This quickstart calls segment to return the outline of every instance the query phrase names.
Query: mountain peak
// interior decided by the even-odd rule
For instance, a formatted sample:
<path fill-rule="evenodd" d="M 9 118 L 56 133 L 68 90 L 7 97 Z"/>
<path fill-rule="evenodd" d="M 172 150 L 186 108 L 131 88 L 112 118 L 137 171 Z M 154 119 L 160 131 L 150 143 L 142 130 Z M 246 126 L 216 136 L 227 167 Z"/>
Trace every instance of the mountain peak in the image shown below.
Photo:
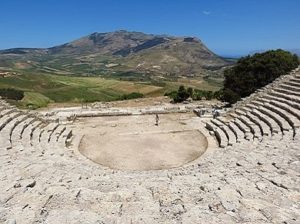
<path fill-rule="evenodd" d="M 101 58 L 111 62 L 110 64 L 115 64 L 122 65 L 121 70 L 124 69 L 132 71 L 136 70 L 140 72 L 155 73 L 162 75 L 171 74 L 183 75 L 186 74 L 200 75 L 203 68 L 219 68 L 228 64 L 228 63 L 216 55 L 203 44 L 199 38 L 186 36 L 184 37 L 177 37 L 165 35 L 161 35 L 147 34 L 140 32 L 121 30 L 116 30 L 118 31 L 102 33 L 95 32 L 81 38 L 65 44 L 46 49 L 40 49 L 35 51 L 31 50 L 26 50 L 1 51 L 2 54 L 8 53 L 17 55 L 22 53 L 23 57 L 28 57 L 32 59 L 37 58 L 42 54 L 46 54 L 51 57 L 58 58 L 68 58 L 76 64 L 82 63 L 86 61 L 88 66 L 92 66 L 94 64 L 98 64 L 103 70 L 107 70 L 106 64 L 100 65 L 102 63 Z"/>

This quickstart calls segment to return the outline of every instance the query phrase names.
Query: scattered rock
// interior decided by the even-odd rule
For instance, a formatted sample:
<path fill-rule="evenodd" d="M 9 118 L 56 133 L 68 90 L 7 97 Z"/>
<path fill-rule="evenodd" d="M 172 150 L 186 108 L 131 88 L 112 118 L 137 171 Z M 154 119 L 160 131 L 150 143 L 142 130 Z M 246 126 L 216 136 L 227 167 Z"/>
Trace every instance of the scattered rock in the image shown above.
<path fill-rule="evenodd" d="M 209 210 L 213 212 L 224 212 L 224 207 L 223 207 L 221 202 L 216 202 L 218 203 L 210 204 L 208 206 Z"/>
<path fill-rule="evenodd" d="M 280 169 L 276 164 L 274 161 L 272 164 L 276 169 Z"/>
<path fill-rule="evenodd" d="M 22 185 L 18 182 L 19 183 L 15 183 L 13 187 L 16 188 L 20 188 L 21 186 Z"/>
<path fill-rule="evenodd" d="M 81 190 L 80 190 L 76 193 L 75 197 L 77 200 L 81 192 Z"/>
<path fill-rule="evenodd" d="M 36 181 L 34 180 L 32 181 L 26 185 L 26 188 L 32 188 L 36 185 Z"/>

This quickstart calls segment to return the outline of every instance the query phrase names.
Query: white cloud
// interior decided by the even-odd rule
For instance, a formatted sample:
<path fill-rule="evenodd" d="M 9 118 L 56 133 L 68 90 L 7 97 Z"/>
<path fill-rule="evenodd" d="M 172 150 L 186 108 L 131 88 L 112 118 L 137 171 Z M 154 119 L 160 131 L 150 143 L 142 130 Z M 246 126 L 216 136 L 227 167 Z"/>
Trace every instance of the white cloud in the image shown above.
<path fill-rule="evenodd" d="M 211 11 L 203 10 L 205 11 L 202 11 L 203 14 L 208 16 L 209 15 L 211 14 Z"/>

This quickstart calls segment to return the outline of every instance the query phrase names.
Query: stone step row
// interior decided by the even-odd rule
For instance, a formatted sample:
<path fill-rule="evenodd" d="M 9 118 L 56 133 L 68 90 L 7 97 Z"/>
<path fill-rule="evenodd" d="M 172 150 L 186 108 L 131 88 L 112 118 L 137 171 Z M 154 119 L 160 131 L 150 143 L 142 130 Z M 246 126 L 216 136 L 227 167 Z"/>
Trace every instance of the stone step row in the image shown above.
<path fill-rule="evenodd" d="M 236 109 L 235 112 L 238 116 L 239 114 L 239 119 L 247 126 L 248 126 L 250 130 L 253 135 L 253 138 L 261 139 L 261 137 L 263 134 L 262 128 L 261 127 L 251 115 L 249 115 L 249 113 L 244 110 L 238 109 Z"/>
<path fill-rule="evenodd" d="M 264 131 L 267 132 L 270 130 L 271 135 L 279 134 L 281 129 L 280 128 L 280 127 L 276 121 L 265 112 L 267 111 L 252 104 L 248 104 L 248 105 L 244 107 L 246 109 L 252 112 L 250 113 L 254 115 L 252 116 L 255 116 L 267 125 L 270 128 L 266 128 L 266 126 L 262 125 L 263 128 L 264 126 Z"/>
<path fill-rule="evenodd" d="M 5 115 L 0 118 L 0 131 L 5 128 L 5 126 L 11 122 L 12 120 L 16 118 L 22 114 L 22 113 L 17 111 L 15 112 L 9 113 Z"/>
<path fill-rule="evenodd" d="M 210 131 L 214 132 L 215 135 L 220 147 L 223 148 L 227 146 L 228 144 L 228 140 L 223 130 L 210 121 L 206 123 L 206 128 Z"/>
<path fill-rule="evenodd" d="M 273 105 L 268 102 L 262 102 L 257 100 L 255 103 L 258 103 L 263 107 L 268 109 L 276 114 L 278 114 L 278 117 L 281 117 L 283 121 L 284 120 L 294 129 L 299 128 L 300 126 L 300 120 L 294 115 L 288 111 L 279 107 L 277 107 Z"/>
<path fill-rule="evenodd" d="M 46 123 L 39 120 L 35 120 L 28 125 L 24 130 L 23 134 L 21 139 L 15 132 L 14 135 L 15 139 L 12 139 L 12 144 L 15 148 L 19 148 L 23 150 L 26 149 L 30 149 L 34 151 L 38 151 L 42 154 L 44 154 L 46 150 L 50 153 L 53 153 L 55 148 L 59 148 L 63 150 L 66 146 L 66 143 L 68 135 L 67 131 L 71 132 L 65 127 L 56 123 Z"/>
<path fill-rule="evenodd" d="M 248 107 L 241 107 L 240 110 L 245 112 L 245 116 L 247 117 L 255 124 L 259 127 L 261 135 L 264 136 L 271 136 L 272 134 L 271 128 L 270 127 L 267 122 L 260 118 L 257 113 L 253 113 L 252 109 L 251 109 Z"/>
<path fill-rule="evenodd" d="M 268 95 L 274 96 L 276 97 L 285 99 L 291 102 L 294 102 L 300 104 L 300 98 L 287 94 L 282 93 L 274 91 L 270 91 L 269 93 L 268 91 Z"/>
<path fill-rule="evenodd" d="M 296 82 L 292 80 L 288 80 L 290 81 L 285 81 L 284 84 L 294 87 L 300 88 L 300 82 Z"/>
<path fill-rule="evenodd" d="M 225 134 L 227 139 L 227 144 L 229 145 L 233 145 L 237 140 L 235 135 L 233 131 L 225 124 L 221 121 L 217 119 L 212 119 L 211 121 L 214 125 L 219 127 Z"/>
<path fill-rule="evenodd" d="M 282 88 L 284 88 L 288 90 L 299 92 L 300 88 L 300 83 L 291 82 L 287 81 L 287 82 L 280 83 L 279 86 Z"/>
<path fill-rule="evenodd" d="M 300 93 L 299 91 L 295 91 L 288 89 L 280 87 L 277 87 L 273 88 L 274 91 L 285 94 L 295 96 L 299 98 L 300 97 Z"/>
<path fill-rule="evenodd" d="M 36 148 L 40 147 L 45 149 L 46 148 L 52 149 L 59 144 L 61 148 L 65 147 L 71 131 L 64 126 L 57 123 L 53 122 L 48 123 L 42 120 L 35 117 L 28 113 L 24 113 L 17 110 L 15 111 L 5 112 L 0 119 L 0 147 L 8 150 L 14 147 L 23 150 L 27 148 Z"/>
<path fill-rule="evenodd" d="M 239 118 L 239 115 L 235 113 L 231 113 L 230 116 L 232 116 L 234 118 L 232 122 L 244 133 L 244 139 L 249 140 L 253 140 L 254 137 L 252 132 L 249 126 L 250 125 L 245 124 L 243 120 Z"/>
<path fill-rule="evenodd" d="M 299 104 L 296 102 L 290 101 L 284 98 L 279 97 L 270 95 L 269 94 L 265 94 L 263 97 L 266 99 L 270 100 L 272 102 L 277 102 L 282 103 L 286 105 L 290 106 L 296 109 L 300 110 L 300 104 Z"/>
<path fill-rule="evenodd" d="M 8 148 L 7 149 L 12 147 L 12 141 L 11 136 L 12 138 L 12 132 L 13 130 L 17 125 L 21 121 L 26 118 L 27 114 L 19 114 L 19 116 L 15 117 L 16 118 L 10 120 L 0 132 L 2 136 L 5 140 L 5 142 L 1 142 L 1 144 L 4 148 Z"/>
<path fill-rule="evenodd" d="M 266 117 L 268 117 L 274 121 L 273 124 L 273 126 L 276 122 L 278 124 L 279 130 L 280 131 L 285 132 L 283 131 L 288 131 L 292 128 L 286 120 L 269 108 L 266 107 L 263 102 L 257 101 L 252 101 L 252 103 L 248 105 L 251 106 L 249 107 L 255 108 L 262 113 L 266 115 Z"/>
<path fill-rule="evenodd" d="M 296 77 L 294 77 L 289 80 L 289 81 L 297 83 L 300 83 L 300 79 Z"/>
<path fill-rule="evenodd" d="M 9 150 L 13 148 L 20 149 L 21 152 L 26 149 L 37 150 L 42 150 L 58 148 L 64 149 L 65 146 L 70 143 L 72 136 L 72 130 L 63 125 L 58 124 L 57 122 L 44 120 L 38 117 L 34 113 L 24 112 L 9 104 L 5 101 L 0 98 L 0 148 Z"/>

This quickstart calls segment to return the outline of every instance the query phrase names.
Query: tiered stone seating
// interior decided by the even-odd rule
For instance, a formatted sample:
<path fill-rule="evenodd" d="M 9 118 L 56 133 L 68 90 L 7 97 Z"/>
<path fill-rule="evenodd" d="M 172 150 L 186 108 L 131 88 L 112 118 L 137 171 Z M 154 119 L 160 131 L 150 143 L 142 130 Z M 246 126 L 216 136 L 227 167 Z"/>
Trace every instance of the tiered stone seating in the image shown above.
<path fill-rule="evenodd" d="M 228 144 L 228 140 L 223 130 L 217 126 L 213 123 L 211 122 L 207 122 L 206 124 L 206 128 L 209 130 L 214 132 L 217 139 L 219 143 L 219 146 L 222 147 L 222 148 L 227 146 Z"/>
<path fill-rule="evenodd" d="M 12 141 L 12 136 L 14 132 L 14 131 L 18 125 L 27 120 L 29 120 L 27 119 L 31 117 L 30 116 L 29 114 L 25 114 L 15 122 L 14 123 L 10 130 L 10 137 L 9 139 L 11 143 Z"/>
<path fill-rule="evenodd" d="M 289 95 L 298 96 L 299 98 L 300 94 L 300 93 L 294 91 L 286 88 L 281 87 L 278 87 L 274 88 L 274 91 L 285 94 Z"/>
<path fill-rule="evenodd" d="M 22 111 L 13 106 L 11 106 L 7 103 L 4 100 L 0 99 L 0 148 L 3 149 L 9 150 L 13 148 L 18 149 L 22 151 L 26 149 L 37 150 L 41 150 L 50 149 L 50 151 L 56 147 L 59 147 L 63 149 L 66 145 L 66 141 L 72 137 L 72 133 L 69 129 L 67 130 L 65 126 L 53 121 L 48 121 L 36 114 L 31 113 L 27 111 Z"/>
<path fill-rule="evenodd" d="M 242 107 L 244 108 L 240 108 L 240 110 L 245 112 L 245 116 L 259 127 L 260 130 L 262 135 L 265 136 L 271 136 L 271 129 L 266 122 L 265 122 L 257 116 L 254 114 L 253 114 L 251 109 L 247 107 Z"/>
<path fill-rule="evenodd" d="M 29 115 L 26 119 L 22 121 L 12 130 L 11 137 L 10 141 L 13 148 L 23 149 L 22 142 L 22 135 L 26 127 L 33 122 L 36 118 Z"/>
<path fill-rule="evenodd" d="M 300 103 L 300 99 L 296 97 L 289 95 L 283 94 L 275 91 L 271 91 L 267 94 L 269 95 L 280 98 L 285 99 L 292 102 L 295 102 L 299 104 Z"/>
<path fill-rule="evenodd" d="M 4 138 L 6 142 L 7 143 L 2 145 L 2 146 L 7 148 L 11 148 L 11 137 L 13 129 L 25 118 L 26 118 L 27 115 L 21 113 L 21 114 L 13 119 L 10 120 L 1 131 L 2 137 L 3 138 Z"/>
<path fill-rule="evenodd" d="M 227 122 L 229 128 L 231 128 L 231 130 L 235 133 L 236 137 L 236 142 L 239 143 L 245 139 L 245 135 L 244 133 L 235 123 L 231 122 Z"/>
<path fill-rule="evenodd" d="M 255 92 L 255 93 L 235 104 L 229 114 L 229 119 L 224 117 L 220 117 L 216 119 L 212 119 L 207 126 L 209 130 L 213 131 L 221 147 L 226 147 L 226 145 L 231 145 L 244 139 L 251 141 L 255 141 L 255 139 L 262 141 L 267 138 L 295 138 L 300 126 L 300 75 L 298 75 L 299 69 L 297 69 L 289 74 L 278 78 L 272 83 Z M 232 140 L 233 133 L 235 136 L 235 141 Z"/>
<path fill-rule="evenodd" d="M 292 87 L 298 87 L 299 89 L 300 85 L 300 82 L 296 82 L 298 81 L 296 79 L 295 81 L 291 79 L 288 81 L 284 82 L 284 84 L 290 85 Z"/>
<path fill-rule="evenodd" d="M 259 139 L 261 135 L 261 133 L 260 126 L 259 126 L 246 116 L 246 113 L 241 110 L 236 109 L 235 111 L 239 116 L 235 118 L 238 119 L 242 122 L 247 126 L 248 126 L 250 130 L 253 135 L 253 138 L 255 138 Z"/>
<path fill-rule="evenodd" d="M 234 118 L 232 122 L 244 133 L 244 138 L 247 140 L 253 139 L 254 137 L 252 132 L 249 126 L 244 123 L 243 120 L 239 119 L 239 115 L 238 115 L 234 113 L 229 115 Z"/>
<path fill-rule="evenodd" d="M 57 123 L 49 123 L 51 124 L 47 126 L 50 127 L 51 127 L 48 131 L 48 133 L 46 135 L 48 143 L 49 143 L 52 137 L 52 136 L 59 127 L 59 124 Z"/>
<path fill-rule="evenodd" d="M 227 137 L 228 138 L 230 142 L 229 145 L 233 145 L 233 143 L 240 142 L 243 137 L 243 134 L 237 131 L 236 132 L 232 126 L 228 126 L 228 121 L 226 119 L 222 118 L 215 119 L 218 121 L 222 124 L 222 128 L 225 133 L 226 133 Z"/>
<path fill-rule="evenodd" d="M 295 129 L 300 127 L 300 122 L 298 118 L 291 114 L 286 110 L 281 109 L 280 107 L 276 107 L 268 103 L 258 103 L 263 107 L 269 109 L 271 111 L 280 115 L 280 117 L 284 118 L 293 128 L 295 131 Z"/>
<path fill-rule="evenodd" d="M 278 102 L 273 100 L 258 98 L 257 100 L 262 102 L 266 104 L 266 106 L 270 108 L 274 108 L 274 107 L 278 109 L 282 112 L 283 112 L 283 110 L 285 115 L 287 111 L 288 113 L 287 117 L 288 116 L 291 118 L 289 119 L 294 119 L 294 125 L 299 125 L 300 114 L 299 113 L 299 109 L 296 109 L 288 104 L 282 103 L 283 102 Z M 297 119 L 294 118 L 296 117 Z"/>
<path fill-rule="evenodd" d="M 289 125 L 287 121 L 282 118 L 282 117 L 271 110 L 268 109 L 270 108 L 266 108 L 264 104 L 260 102 L 254 101 L 253 100 L 252 104 L 254 105 L 250 104 L 248 106 L 256 109 L 260 112 L 265 115 L 266 118 L 269 118 L 270 122 L 272 122 L 273 129 L 276 134 L 277 131 L 277 133 L 281 130 L 282 132 L 290 130 L 291 127 Z M 278 126 L 276 125 L 277 123 L 278 125 Z"/>
<path fill-rule="evenodd" d="M 270 104 L 271 103 L 279 102 L 282 103 L 286 105 L 288 105 L 299 110 L 300 108 L 300 104 L 296 102 L 288 100 L 288 99 L 283 98 L 266 94 L 264 97 L 264 99 L 266 99 L 270 100 Z"/>
<path fill-rule="evenodd" d="M 260 119 L 267 124 L 270 128 L 272 135 L 277 134 L 278 134 L 280 130 L 280 126 L 276 123 L 274 119 L 270 118 L 268 114 L 264 113 L 266 111 L 262 110 L 262 109 L 250 104 L 244 107 L 252 111 L 250 112 L 259 119 Z M 266 131 L 267 129 L 263 130 Z"/>
<path fill-rule="evenodd" d="M 221 129 L 225 134 L 228 140 L 228 145 L 234 145 L 232 144 L 236 143 L 236 138 L 234 134 L 229 127 L 219 120 L 217 119 L 213 119 L 215 120 L 211 120 L 212 123 L 221 128 Z"/>

